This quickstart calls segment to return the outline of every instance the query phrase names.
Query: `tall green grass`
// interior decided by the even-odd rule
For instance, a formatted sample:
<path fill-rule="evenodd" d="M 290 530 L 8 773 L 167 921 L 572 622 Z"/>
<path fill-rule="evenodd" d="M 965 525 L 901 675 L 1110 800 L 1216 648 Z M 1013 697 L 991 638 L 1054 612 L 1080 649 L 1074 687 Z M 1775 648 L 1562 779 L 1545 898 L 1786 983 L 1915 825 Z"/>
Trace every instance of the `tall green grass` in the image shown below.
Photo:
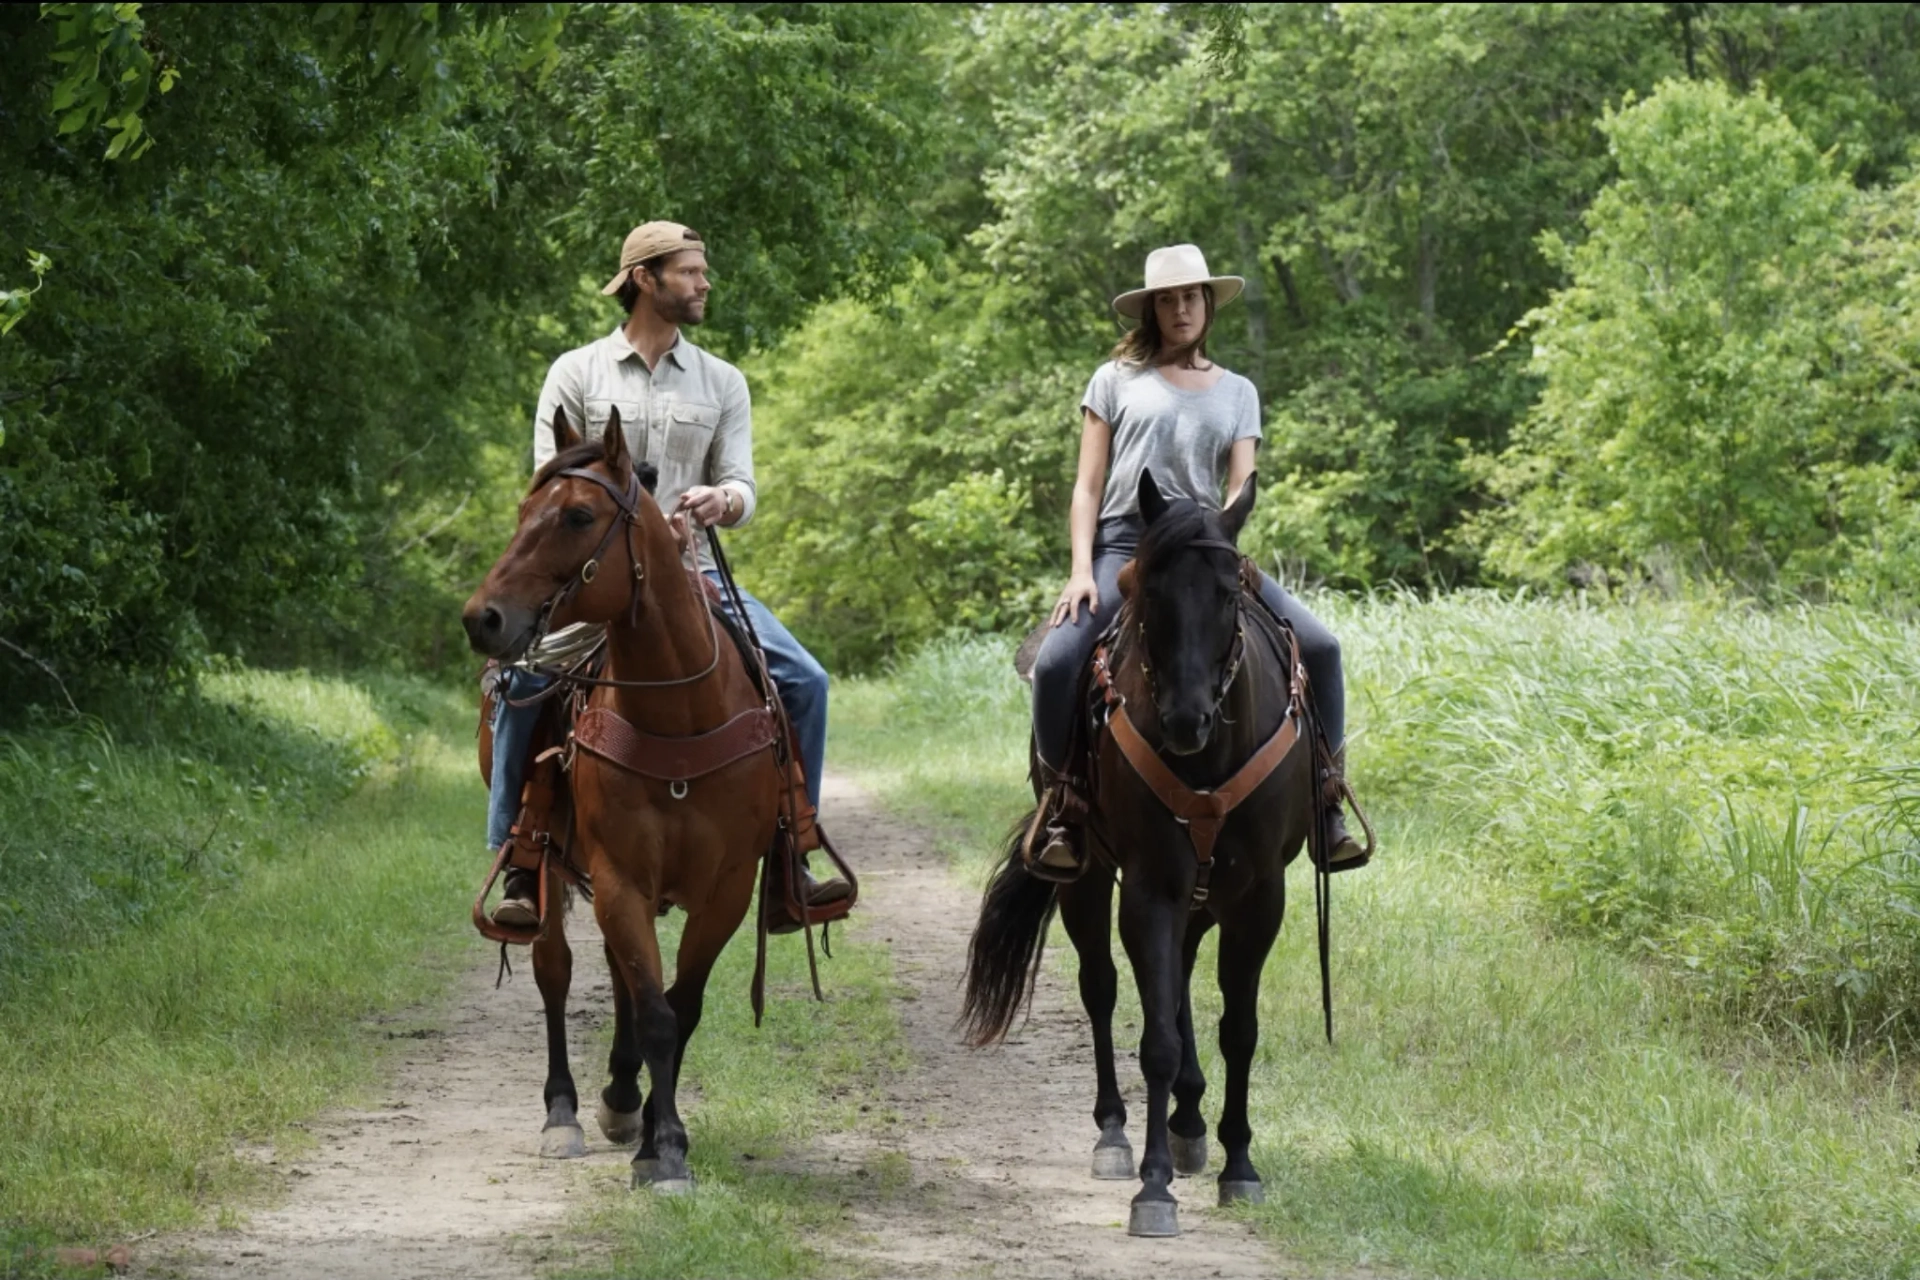
<path fill-rule="evenodd" d="M 477 870 L 480 793 L 467 747 L 472 715 L 465 698 L 433 685 L 389 678 L 366 683 L 235 669 L 209 678 L 199 698 L 125 710 L 116 720 L 38 727 L 9 735 L 0 758 L 0 795 L 11 841 L 4 869 L 9 911 L 0 1001 L 0 1256 L 19 1244 L 100 1243 L 139 1229 L 187 1224 L 261 1185 L 259 1168 L 235 1156 L 236 1139 L 266 1137 L 372 1079 L 380 1057 L 367 1018 L 432 997 L 454 973 L 453 960 L 472 946 L 461 908 Z"/>
<path fill-rule="evenodd" d="M 1920 841 L 1896 801 L 1920 751 L 1920 627 L 1867 612 L 1833 607 L 1772 610 L 1670 602 L 1608 607 L 1466 593 L 1427 603 L 1387 597 L 1328 604 L 1355 671 L 1352 722 L 1363 732 L 1353 750 L 1369 795 L 1446 809 L 1458 819 L 1462 850 L 1486 873 L 1516 876 L 1540 897 L 1554 921 L 1604 937 L 1679 974 L 1694 997 L 1737 1020 L 1846 1046 L 1920 1040 Z"/>
<path fill-rule="evenodd" d="M 1334 882 L 1336 1047 L 1320 1041 L 1311 917 L 1296 913 L 1265 973 L 1253 1108 L 1270 1203 L 1249 1216 L 1295 1256 L 1447 1274 L 1920 1275 L 1920 1221 L 1907 1021 L 1881 1016 L 1882 1055 L 1863 1054 L 1866 1003 L 1824 994 L 1832 979 L 1748 967 L 1749 948 L 1787 938 L 1807 967 L 1867 924 L 1890 941 L 1902 913 L 1871 890 L 1904 886 L 1920 799 L 1914 771 L 1894 769 L 1912 743 L 1911 634 L 1900 624 L 1837 610 L 1773 616 L 1669 604 L 1589 609 L 1576 603 L 1469 598 L 1313 602 L 1344 639 L 1353 698 L 1354 764 L 1386 845 L 1374 867 Z M 890 799 L 939 820 L 976 875 L 1008 820 L 1025 806 L 1025 694 L 1009 670 L 1010 643 L 956 640 L 838 693 L 833 751 Z M 1209 943 L 1196 972 L 1196 1019 L 1210 1080 L 1223 1079 L 1210 1032 L 1218 1013 Z M 1888 971 L 1915 962 L 1911 940 L 1903 954 L 1873 954 L 1877 998 L 1890 1013 L 1904 1000 Z M 1119 1043 L 1138 1038 L 1137 1008 L 1125 983 Z M 1709 924 L 1740 944 L 1710 951 L 1698 941 Z M 1071 969 L 1071 953 L 1056 930 L 1052 962 Z"/>
<path fill-rule="evenodd" d="M 53 717 L 0 735 L 0 988 L 59 958 L 179 909 L 232 882 L 245 868 L 277 858 L 305 822 L 343 797 L 380 762 L 393 760 L 404 747 L 404 734 L 419 730 L 439 692 L 404 680 L 382 679 L 372 685 L 225 666 L 202 677 L 198 696 L 132 694 L 97 717 Z"/>

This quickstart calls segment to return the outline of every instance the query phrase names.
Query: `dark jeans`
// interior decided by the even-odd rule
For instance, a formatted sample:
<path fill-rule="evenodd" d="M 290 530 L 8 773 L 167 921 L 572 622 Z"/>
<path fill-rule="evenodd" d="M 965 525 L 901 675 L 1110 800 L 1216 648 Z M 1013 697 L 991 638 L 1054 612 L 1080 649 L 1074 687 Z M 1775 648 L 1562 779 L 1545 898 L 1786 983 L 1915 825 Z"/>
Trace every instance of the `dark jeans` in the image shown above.
<path fill-rule="evenodd" d="M 1062 768 L 1071 738 L 1078 681 L 1090 659 L 1095 642 L 1121 604 L 1117 581 L 1120 569 L 1134 553 L 1140 531 L 1137 522 L 1110 519 L 1101 524 L 1095 544 L 1093 570 L 1100 601 L 1098 614 L 1082 608 L 1078 621 L 1067 620 L 1049 632 L 1035 660 L 1032 696 L 1035 740 L 1041 760 L 1051 768 Z M 1300 641 L 1302 659 L 1308 671 L 1317 716 L 1329 743 L 1337 750 L 1344 741 L 1344 682 L 1339 642 L 1329 630 L 1296 599 L 1263 573 L 1261 579 L 1261 597 L 1292 625 Z"/>
<path fill-rule="evenodd" d="M 493 725 L 493 760 L 487 822 L 488 849 L 497 852 L 510 836 L 512 823 L 518 816 L 530 742 L 544 704 L 516 707 L 509 704 L 508 697 L 527 699 L 552 684 L 551 678 L 529 671 L 508 667 L 501 669 Z"/>
<path fill-rule="evenodd" d="M 827 732 L 828 677 L 824 668 L 761 602 L 743 590 L 742 598 L 766 656 L 768 667 L 800 742 L 809 800 L 818 808 Z M 509 837 L 519 807 L 529 743 L 542 706 L 512 707 L 505 697 L 527 698 L 549 684 L 548 678 L 508 667 L 503 671 L 494 723 L 493 784 L 489 800 L 487 836 L 490 850 L 496 851 Z"/>

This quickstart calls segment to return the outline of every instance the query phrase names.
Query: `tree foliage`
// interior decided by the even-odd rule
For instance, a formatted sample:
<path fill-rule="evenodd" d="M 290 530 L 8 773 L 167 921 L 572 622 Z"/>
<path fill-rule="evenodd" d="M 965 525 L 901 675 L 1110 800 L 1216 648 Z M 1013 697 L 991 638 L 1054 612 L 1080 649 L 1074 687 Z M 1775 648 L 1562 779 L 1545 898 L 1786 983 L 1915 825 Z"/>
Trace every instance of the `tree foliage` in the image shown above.
<path fill-rule="evenodd" d="M 944 259 L 884 303 L 821 311 L 798 338 L 763 362 L 768 493 L 805 491 L 805 556 L 774 546 L 789 535 L 776 517 L 754 547 L 757 583 L 800 616 L 810 637 L 850 652 L 879 653 L 952 624 L 1002 620 L 1064 574 L 1078 394 L 1117 333 L 1107 299 L 1137 281 L 1147 251 L 1192 241 L 1218 270 L 1246 276 L 1244 300 L 1221 312 L 1213 352 L 1261 389 L 1266 437 L 1250 546 L 1294 575 L 1357 587 L 1400 581 L 1431 589 L 1484 581 L 1559 580 L 1587 560 L 1628 578 L 1679 565 L 1733 573 L 1750 586 L 1892 589 L 1911 430 L 1901 173 L 1920 124 L 1920 20 L 1911 6 L 1630 5 L 992 6 L 955 17 L 926 59 L 948 107 L 939 178 L 915 211 L 947 245 Z M 1678 290 L 1705 303 L 1715 272 L 1744 271 L 1731 314 L 1741 338 L 1716 337 L 1706 310 L 1688 322 L 1707 326 L 1686 337 L 1654 323 L 1591 330 L 1579 346 L 1590 377 L 1640 404 L 1644 435 L 1621 439 L 1634 537 L 1608 543 L 1546 535 L 1542 521 L 1590 530 L 1619 526 L 1621 494 L 1563 472 L 1592 442 L 1544 426 L 1581 395 L 1513 329 L 1530 315 L 1563 317 L 1551 349 L 1568 351 L 1585 276 L 1603 257 L 1626 274 L 1657 246 Z M 939 577 L 918 548 L 929 493 L 976 493 L 981 471 L 1027 500 L 1001 534 L 1008 574 L 976 593 Z M 1643 215 L 1660 245 L 1627 245 L 1618 210 L 1651 201 L 1662 210 L 1704 200 L 1684 228 Z M 1675 505 L 1717 503 L 1722 523 L 1703 551 Z M 950 609 L 916 604 L 915 581 L 962 593 Z M 1707 400 L 1729 434 L 1692 436 Z M 1798 337 L 1776 330 L 1768 306 L 1784 308 Z M 1765 403 L 1773 424 L 1731 427 Z M 1815 378 L 1822 389 L 1801 403 L 1794 379 Z M 841 482 L 839 464 L 887 484 Z"/>
<path fill-rule="evenodd" d="M 38 280 L 6 293 L 0 367 L 0 636 L 68 672 L 169 671 L 208 649 L 284 657 L 430 655 L 456 631 L 454 604 L 496 548 L 524 462 L 530 404 L 547 360 L 619 318 L 593 290 L 611 270 L 625 229 L 651 216 L 674 216 L 704 230 L 726 298 L 703 339 L 735 352 L 772 341 L 819 299 L 884 289 L 919 242 L 890 209 L 914 183 L 928 103 L 906 64 L 921 15 L 905 9 L 591 7 L 562 18 L 558 6 L 142 7 L 123 3 L 0 10 L 0 263 L 27 264 Z M 36 672 L 3 659 L 0 677 L 16 688 Z"/>
<path fill-rule="evenodd" d="M 0 13 L 0 639 L 69 671 L 177 670 L 207 649 L 300 660 L 336 652 L 450 661 L 453 606 L 499 546 L 525 466 L 526 416 L 543 365 L 617 319 L 597 293 L 623 230 L 646 216 L 677 216 L 708 237 L 718 293 L 700 340 L 748 363 L 758 403 L 762 512 L 740 547 L 746 576 L 836 663 L 865 665 L 950 626 L 1000 630 L 1032 616 L 1064 569 L 1079 392 L 1119 331 L 1106 306 L 1156 245 L 1190 240 L 1249 287 L 1219 320 L 1213 353 L 1255 380 L 1265 405 L 1264 486 L 1249 545 L 1299 576 L 1353 587 L 1721 574 L 1752 588 L 1910 598 L 1920 535 L 1913 527 L 1916 189 L 1908 171 L 1920 125 L 1920 10 L 1904 5 L 1622 4 L 843 6 L 318 5 L 298 8 L 57 4 Z M 0 681 L 37 670 L 4 656 Z"/>
<path fill-rule="evenodd" d="M 1720 83 L 1674 82 L 1602 119 L 1619 171 L 1584 216 L 1582 242 L 1543 241 L 1571 278 L 1529 321 L 1542 395 L 1490 483 L 1512 506 L 1487 521 L 1495 562 L 1520 576 L 1551 576 L 1573 564 L 1618 577 L 1665 558 L 1750 585 L 1808 587 L 1872 584 L 1910 573 L 1913 564 L 1852 563 L 1877 536 L 1911 539 L 1910 523 L 1895 515 L 1909 495 L 1913 398 L 1911 256 L 1886 251 L 1915 213 L 1913 183 L 1886 193 L 1859 193 L 1772 100 L 1757 92 L 1740 97 Z"/>

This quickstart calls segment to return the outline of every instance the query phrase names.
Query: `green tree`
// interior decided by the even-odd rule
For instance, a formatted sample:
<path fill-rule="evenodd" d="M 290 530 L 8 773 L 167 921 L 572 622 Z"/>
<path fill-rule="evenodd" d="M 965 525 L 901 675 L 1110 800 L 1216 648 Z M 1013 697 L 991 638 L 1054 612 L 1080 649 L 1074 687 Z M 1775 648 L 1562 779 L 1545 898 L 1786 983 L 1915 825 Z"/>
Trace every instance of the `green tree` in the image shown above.
<path fill-rule="evenodd" d="M 735 352 L 772 340 L 826 296 L 884 290 L 920 244 L 915 226 L 890 214 L 917 182 L 928 92 L 908 74 L 922 19 L 915 9 L 789 6 L 580 8 L 560 27 L 557 7 L 325 5 L 306 8 L 85 5 L 1 11 L 0 261 L 19 264 L 31 248 L 57 264 L 31 299 L 9 290 L 0 362 L 0 636 L 69 672 L 171 671 L 205 648 L 292 659 L 338 654 L 412 659 L 458 642 L 455 604 L 504 541 L 524 463 L 530 405 L 546 362 L 618 318 L 596 291 L 625 229 L 648 216 L 677 215 L 711 236 L 724 302 L 703 339 Z M 6 657 L 0 679 L 32 694 L 38 672 Z M 173 92 L 142 94 L 142 77 L 177 77 Z"/>
<path fill-rule="evenodd" d="M 1544 392 L 1511 447 L 1489 471 L 1491 488 L 1510 504 L 1485 522 L 1492 560 L 1515 576 L 1550 579 L 1583 565 L 1619 579 L 1668 563 L 1753 587 L 1828 588 L 1866 537 L 1893 531 L 1892 500 L 1906 489 L 1897 472 L 1912 450 L 1912 328 L 1902 296 L 1912 285 L 1913 258 L 1899 242 L 1913 215 L 1911 184 L 1878 198 L 1861 197 L 1774 101 L 1759 93 L 1739 97 L 1720 82 L 1675 82 L 1603 119 L 1620 171 L 1586 214 L 1581 244 L 1544 241 L 1572 280 L 1526 323 Z"/>

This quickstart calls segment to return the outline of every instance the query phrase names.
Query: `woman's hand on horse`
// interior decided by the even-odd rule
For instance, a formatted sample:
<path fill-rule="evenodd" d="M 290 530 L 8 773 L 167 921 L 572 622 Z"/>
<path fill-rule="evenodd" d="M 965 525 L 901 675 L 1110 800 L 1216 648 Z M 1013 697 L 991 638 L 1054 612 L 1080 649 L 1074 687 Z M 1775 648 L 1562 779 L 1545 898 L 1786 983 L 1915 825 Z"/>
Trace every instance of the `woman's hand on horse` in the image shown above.
<path fill-rule="evenodd" d="M 1075 574 L 1064 589 L 1051 615 L 1050 626 L 1056 627 L 1069 620 L 1077 623 L 1079 605 L 1084 602 L 1090 615 L 1097 614 L 1099 606 L 1099 592 L 1092 574 Z"/>

